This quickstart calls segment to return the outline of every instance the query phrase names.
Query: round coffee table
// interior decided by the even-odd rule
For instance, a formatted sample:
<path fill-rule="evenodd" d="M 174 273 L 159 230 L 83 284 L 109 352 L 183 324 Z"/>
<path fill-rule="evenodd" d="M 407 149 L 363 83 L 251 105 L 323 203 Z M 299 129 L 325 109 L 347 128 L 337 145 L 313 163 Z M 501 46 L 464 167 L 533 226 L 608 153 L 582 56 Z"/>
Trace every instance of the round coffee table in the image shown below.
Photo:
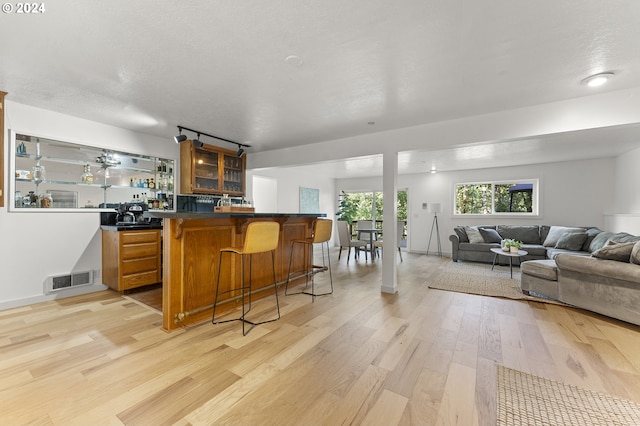
<path fill-rule="evenodd" d="M 494 257 L 491 271 L 493 270 L 497 259 L 499 255 L 505 256 L 509 258 L 510 274 L 511 278 L 513 278 L 512 263 L 514 257 L 519 259 L 528 254 L 528 252 L 523 250 L 519 250 L 515 253 L 505 251 L 501 248 L 491 248 L 490 251 L 494 253 Z"/>

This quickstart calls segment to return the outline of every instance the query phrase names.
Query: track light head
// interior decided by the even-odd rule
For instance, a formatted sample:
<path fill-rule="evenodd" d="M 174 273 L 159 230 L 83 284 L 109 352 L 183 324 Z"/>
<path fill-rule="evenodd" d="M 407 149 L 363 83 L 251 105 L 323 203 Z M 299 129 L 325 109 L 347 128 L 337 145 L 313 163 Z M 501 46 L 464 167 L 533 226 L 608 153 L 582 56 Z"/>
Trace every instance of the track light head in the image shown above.
<path fill-rule="evenodd" d="M 200 141 L 200 133 L 197 133 L 197 138 L 192 141 L 193 144 L 197 147 L 201 147 L 205 144 L 204 143 Z"/>
<path fill-rule="evenodd" d="M 241 158 L 244 154 L 244 149 L 241 147 L 240 146 L 237 152 L 237 157 Z"/>
<path fill-rule="evenodd" d="M 176 143 L 180 143 L 185 141 L 187 140 L 187 136 L 185 135 L 180 134 L 180 135 L 174 137 L 174 139 Z"/>

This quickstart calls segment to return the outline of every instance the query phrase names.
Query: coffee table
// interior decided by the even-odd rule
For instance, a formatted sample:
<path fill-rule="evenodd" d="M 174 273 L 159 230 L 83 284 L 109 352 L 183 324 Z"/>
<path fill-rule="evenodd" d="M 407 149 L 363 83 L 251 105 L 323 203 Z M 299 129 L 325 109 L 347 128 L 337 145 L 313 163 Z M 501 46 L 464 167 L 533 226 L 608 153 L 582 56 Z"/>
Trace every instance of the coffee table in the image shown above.
<path fill-rule="evenodd" d="M 510 274 L 511 278 L 513 278 L 512 263 L 514 257 L 519 259 L 528 254 L 528 252 L 523 250 L 519 250 L 515 253 L 505 251 L 501 248 L 491 248 L 490 251 L 494 253 L 494 257 L 492 266 L 491 270 L 493 270 L 497 259 L 499 255 L 505 256 L 509 258 Z"/>

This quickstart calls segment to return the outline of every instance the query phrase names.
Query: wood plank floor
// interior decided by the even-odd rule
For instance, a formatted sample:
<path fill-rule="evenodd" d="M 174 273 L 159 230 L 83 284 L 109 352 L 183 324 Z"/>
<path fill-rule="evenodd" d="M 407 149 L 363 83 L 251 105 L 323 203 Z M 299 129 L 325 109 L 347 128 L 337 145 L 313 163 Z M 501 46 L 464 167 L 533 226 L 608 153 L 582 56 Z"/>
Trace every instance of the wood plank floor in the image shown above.
<path fill-rule="evenodd" d="M 496 364 L 640 402 L 640 328 L 584 311 L 554 305 L 469 295 L 428 289 L 427 285 L 450 259 L 405 253 L 399 268 L 399 294 L 391 295 L 380 293 L 381 262 L 336 261 L 337 252 L 332 252 L 335 293 L 312 301 L 309 295 L 281 296 L 282 320 L 258 326 L 243 338 L 239 322 L 216 325 L 206 323 L 172 333 L 161 332 L 161 314 L 131 299 L 110 291 L 39 304 L 0 312 L 0 424 L 85 425 L 89 424 L 130 425 L 190 424 L 303 425 L 327 424 L 416 425 L 493 425 L 496 421 Z M 317 284 L 327 283 L 327 273 L 318 275 Z M 253 309 L 268 308 L 262 300 Z"/>

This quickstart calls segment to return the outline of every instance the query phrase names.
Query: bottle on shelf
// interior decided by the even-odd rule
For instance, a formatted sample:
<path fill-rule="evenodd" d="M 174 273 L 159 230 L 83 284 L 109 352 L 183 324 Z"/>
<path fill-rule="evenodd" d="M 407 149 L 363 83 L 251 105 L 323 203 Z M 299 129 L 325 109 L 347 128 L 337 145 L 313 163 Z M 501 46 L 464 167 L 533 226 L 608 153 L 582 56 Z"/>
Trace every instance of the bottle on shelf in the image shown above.
<path fill-rule="evenodd" d="M 82 184 L 83 183 L 93 183 L 94 179 L 94 177 L 92 173 L 91 172 L 90 166 L 91 165 L 87 164 L 84 167 L 84 171 L 81 177 Z"/>

